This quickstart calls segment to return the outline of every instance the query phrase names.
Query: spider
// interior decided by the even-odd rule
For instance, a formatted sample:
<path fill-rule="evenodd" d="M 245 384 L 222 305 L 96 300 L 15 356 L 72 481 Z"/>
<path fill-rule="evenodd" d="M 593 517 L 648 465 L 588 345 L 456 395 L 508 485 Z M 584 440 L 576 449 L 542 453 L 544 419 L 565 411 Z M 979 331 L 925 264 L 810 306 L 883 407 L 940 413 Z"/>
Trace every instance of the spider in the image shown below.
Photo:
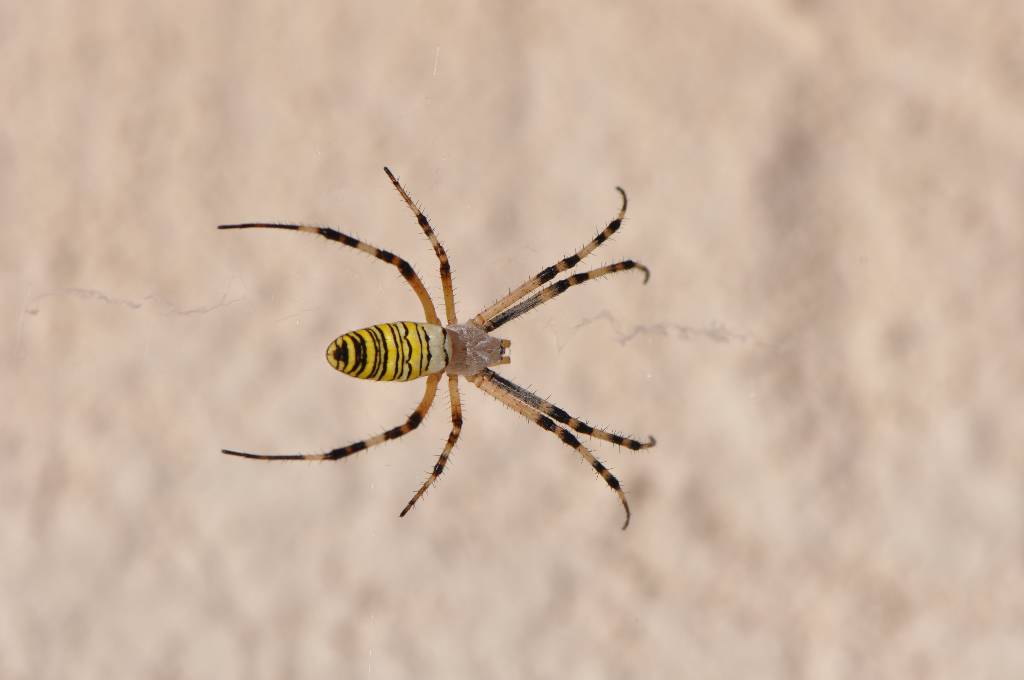
<path fill-rule="evenodd" d="M 448 377 L 452 426 L 446 444 L 428 477 L 399 514 L 404 517 L 444 471 L 463 424 L 458 383 L 459 376 L 555 436 L 578 452 L 618 496 L 625 511 L 624 530 L 629 524 L 631 511 L 618 479 L 568 429 L 635 450 L 655 446 L 654 436 L 643 442 L 588 425 L 562 409 L 495 373 L 491 367 L 510 363 L 510 341 L 491 336 L 491 332 L 581 283 L 618 272 L 637 269 L 644 273 L 644 284 L 650 277 L 648 268 L 630 259 L 566 277 L 534 292 L 563 272 L 571 269 L 619 230 L 628 205 L 624 189 L 616 187 L 623 201 L 616 217 L 598 235 L 577 252 L 544 269 L 472 318 L 468 323 L 458 323 L 455 312 L 451 269 L 447 255 L 425 215 L 419 210 L 390 169 L 383 169 L 430 241 L 439 261 L 447 324 L 442 325 L 430 297 L 417 273 L 405 259 L 331 228 L 289 224 L 253 223 L 222 225 L 217 229 L 270 228 L 312 233 L 363 252 L 396 267 L 418 297 L 427 321 L 421 322 L 404 321 L 379 324 L 343 334 L 330 343 L 326 358 L 333 368 L 355 378 L 383 381 L 406 381 L 427 377 L 423 398 L 404 423 L 375 436 L 320 454 L 260 454 L 224 449 L 223 454 L 262 460 L 337 460 L 407 434 L 419 426 L 430 409 L 443 373 Z"/>

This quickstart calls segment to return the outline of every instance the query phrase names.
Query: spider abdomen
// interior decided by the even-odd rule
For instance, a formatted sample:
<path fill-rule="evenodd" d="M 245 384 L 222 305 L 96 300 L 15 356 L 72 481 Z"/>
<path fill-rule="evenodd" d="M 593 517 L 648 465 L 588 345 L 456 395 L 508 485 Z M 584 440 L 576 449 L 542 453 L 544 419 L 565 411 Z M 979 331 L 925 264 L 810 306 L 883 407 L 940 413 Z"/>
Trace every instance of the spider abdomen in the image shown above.
<path fill-rule="evenodd" d="M 340 336 L 329 345 L 326 354 L 328 362 L 337 370 L 356 378 L 383 381 L 407 381 L 443 371 L 447 366 L 451 350 L 451 343 L 444 328 L 435 324 L 405 321 L 375 325 L 346 333 Z"/>

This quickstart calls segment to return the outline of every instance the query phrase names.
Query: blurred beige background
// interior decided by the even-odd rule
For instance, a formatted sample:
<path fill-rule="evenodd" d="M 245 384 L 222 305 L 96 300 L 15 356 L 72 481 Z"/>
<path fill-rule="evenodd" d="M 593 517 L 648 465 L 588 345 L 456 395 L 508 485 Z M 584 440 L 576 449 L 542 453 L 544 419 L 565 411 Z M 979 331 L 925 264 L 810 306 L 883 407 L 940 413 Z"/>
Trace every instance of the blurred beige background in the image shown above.
<path fill-rule="evenodd" d="M 5 3 L 0 6 L 0 278 L 4 474 L 0 475 L 0 678 L 1024 678 L 1024 361 L 1020 347 L 1024 321 L 1024 5 L 1018 2 L 825 2 L 495 3 Z M 464 382 L 465 429 L 445 477 L 405 520 L 396 516 L 433 464 L 449 428 L 445 392 L 416 433 L 338 464 L 262 463 L 221 457 L 219 449 L 322 452 L 403 422 L 423 387 L 354 381 L 329 369 L 322 351 L 338 333 L 378 321 L 421 318 L 418 302 L 391 267 L 316 238 L 281 232 L 216 232 L 215 224 L 263 219 L 330 224 L 411 259 L 440 302 L 433 252 L 380 169 L 388 163 L 430 215 L 454 262 L 460 318 L 467 318 L 527 276 L 578 248 L 615 215 L 618 183 L 632 199 L 624 229 L 588 261 L 593 266 L 633 257 L 652 268 L 649 286 L 631 272 L 580 287 L 501 330 L 513 343 L 513 363 L 500 371 L 592 423 L 660 441 L 639 455 L 595 441 L 592 449 L 623 479 L 635 517 L 625 533 L 618 501 L 570 449 Z"/>

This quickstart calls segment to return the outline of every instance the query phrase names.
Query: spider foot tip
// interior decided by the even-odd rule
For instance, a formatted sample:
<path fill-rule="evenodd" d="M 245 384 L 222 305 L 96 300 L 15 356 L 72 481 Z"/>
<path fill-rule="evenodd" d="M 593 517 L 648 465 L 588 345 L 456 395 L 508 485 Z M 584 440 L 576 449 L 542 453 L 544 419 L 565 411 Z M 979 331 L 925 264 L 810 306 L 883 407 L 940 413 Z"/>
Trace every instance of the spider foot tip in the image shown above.
<path fill-rule="evenodd" d="M 624 532 L 630 524 L 631 516 L 631 511 L 628 502 L 626 502 L 624 495 L 621 499 L 622 503 L 625 513 L 625 520 L 621 528 Z"/>
<path fill-rule="evenodd" d="M 627 196 L 625 190 L 620 186 L 616 186 L 615 188 L 620 194 L 622 198 L 622 206 L 621 210 L 624 212 L 628 204 Z"/>

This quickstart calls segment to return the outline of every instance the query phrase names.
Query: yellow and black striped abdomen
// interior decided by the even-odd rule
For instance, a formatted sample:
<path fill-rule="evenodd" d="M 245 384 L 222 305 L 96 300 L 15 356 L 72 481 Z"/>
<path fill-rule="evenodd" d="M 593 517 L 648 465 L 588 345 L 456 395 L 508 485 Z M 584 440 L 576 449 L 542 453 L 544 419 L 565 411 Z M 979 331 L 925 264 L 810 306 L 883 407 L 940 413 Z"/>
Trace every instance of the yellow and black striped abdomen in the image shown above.
<path fill-rule="evenodd" d="M 450 341 L 444 328 L 438 325 L 425 323 L 404 321 L 376 325 L 344 334 L 333 341 L 327 349 L 327 359 L 331 366 L 346 374 L 357 378 L 384 381 L 406 381 L 442 371 L 446 368 L 451 350 Z"/>

